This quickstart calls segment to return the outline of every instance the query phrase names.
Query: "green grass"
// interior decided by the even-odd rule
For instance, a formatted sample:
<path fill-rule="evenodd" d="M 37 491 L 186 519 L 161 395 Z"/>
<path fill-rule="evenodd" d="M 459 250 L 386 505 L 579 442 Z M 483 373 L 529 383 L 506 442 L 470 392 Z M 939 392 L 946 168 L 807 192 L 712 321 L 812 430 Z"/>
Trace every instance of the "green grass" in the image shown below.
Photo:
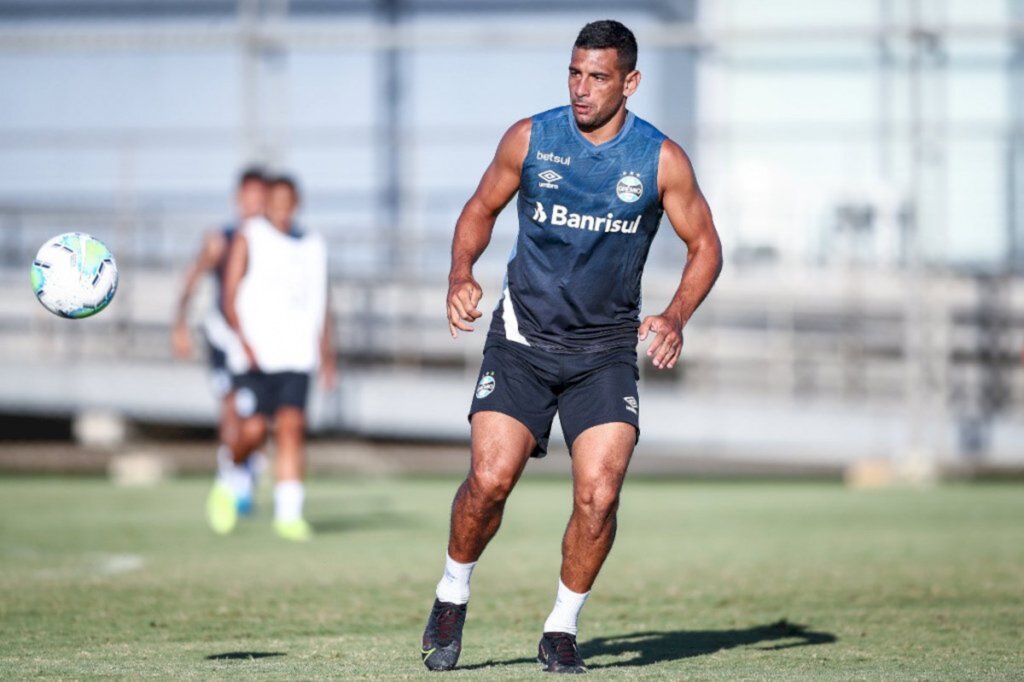
<path fill-rule="evenodd" d="M 639 679 L 951 679 L 1024 679 L 1024 488 L 1006 485 L 947 486 L 927 491 L 852 492 L 837 485 L 800 483 L 693 483 L 634 479 L 626 483 L 617 544 L 583 613 L 581 643 L 593 677 Z M 100 479 L 0 479 L 0 678 L 50 677 L 339 679 L 430 678 L 417 657 L 418 641 L 443 560 L 453 479 L 330 479 L 311 482 L 307 510 L 320 535 L 309 545 L 291 545 L 273 537 L 265 508 L 228 538 L 214 537 L 201 518 L 207 481 L 183 479 L 150 489 L 118 489 Z M 528 477 L 513 494 L 503 528 L 477 568 L 460 670 L 454 679 L 538 679 L 535 644 L 557 586 L 559 540 L 569 508 L 568 482 Z"/>

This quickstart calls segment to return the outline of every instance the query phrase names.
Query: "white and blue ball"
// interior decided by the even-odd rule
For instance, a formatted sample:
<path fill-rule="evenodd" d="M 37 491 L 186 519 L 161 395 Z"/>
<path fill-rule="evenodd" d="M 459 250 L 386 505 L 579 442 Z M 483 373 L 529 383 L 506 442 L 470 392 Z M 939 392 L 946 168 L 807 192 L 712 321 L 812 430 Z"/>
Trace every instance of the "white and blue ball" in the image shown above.
<path fill-rule="evenodd" d="M 91 316 L 103 310 L 115 296 L 118 283 L 118 269 L 113 255 L 103 242 L 87 234 L 78 232 L 69 232 L 52 237 L 39 250 L 31 268 L 31 283 L 38 300 L 50 312 L 65 318 L 79 319 Z"/>

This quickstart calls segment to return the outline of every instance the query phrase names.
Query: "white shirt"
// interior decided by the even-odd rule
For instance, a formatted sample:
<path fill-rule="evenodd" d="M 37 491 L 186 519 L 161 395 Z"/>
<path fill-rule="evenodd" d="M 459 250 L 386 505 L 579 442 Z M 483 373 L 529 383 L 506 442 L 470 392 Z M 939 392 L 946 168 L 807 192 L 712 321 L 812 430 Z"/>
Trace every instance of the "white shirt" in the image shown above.
<path fill-rule="evenodd" d="M 244 337 L 252 348 L 261 372 L 299 371 L 308 373 L 317 367 L 320 354 L 320 343 L 327 303 L 327 257 L 324 241 L 319 235 L 306 233 L 296 236 L 283 234 L 262 216 L 247 220 L 242 228 L 248 246 L 247 269 L 237 293 L 236 308 Z M 241 373 L 249 369 L 247 360 L 240 347 L 230 349 L 228 361 L 232 373 Z"/>

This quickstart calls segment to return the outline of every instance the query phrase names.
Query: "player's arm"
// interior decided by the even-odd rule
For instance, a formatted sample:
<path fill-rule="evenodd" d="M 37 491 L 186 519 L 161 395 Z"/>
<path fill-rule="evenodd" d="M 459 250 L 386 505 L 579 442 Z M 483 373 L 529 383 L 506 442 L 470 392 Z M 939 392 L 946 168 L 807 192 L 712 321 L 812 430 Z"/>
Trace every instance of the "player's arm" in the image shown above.
<path fill-rule="evenodd" d="M 226 247 L 224 235 L 218 232 L 210 232 L 204 236 L 202 245 L 187 273 L 177 305 L 175 319 L 172 330 L 172 345 L 175 355 L 182 359 L 188 358 L 193 350 L 187 320 L 189 304 L 202 277 L 214 268 L 223 255 Z"/>
<path fill-rule="evenodd" d="M 257 369 L 257 364 L 255 356 L 243 333 L 237 309 L 237 294 L 247 269 L 248 254 L 247 239 L 243 231 L 239 231 L 232 240 L 227 256 L 222 284 L 222 305 L 227 323 L 235 333 L 242 345 L 250 364 L 250 369 Z"/>
<path fill-rule="evenodd" d="M 472 275 L 472 268 L 489 243 L 497 216 L 518 191 L 523 162 L 529 146 L 531 119 L 523 119 L 512 126 L 503 137 L 492 161 L 486 170 L 476 190 L 463 209 L 457 222 L 452 247 L 452 257 L 447 300 L 447 314 L 451 336 L 456 338 L 458 330 L 473 332 L 472 323 L 483 314 L 476 308 L 482 296 L 482 289 Z"/>
<path fill-rule="evenodd" d="M 320 342 L 320 377 L 325 389 L 330 390 L 334 388 L 337 370 L 334 340 L 334 322 L 329 299 L 329 286 L 328 295 L 325 305 L 324 319 Z"/>
<path fill-rule="evenodd" d="M 683 345 L 682 329 L 712 288 L 722 269 L 722 249 L 709 207 L 697 183 L 689 158 L 677 144 L 666 139 L 662 146 L 659 164 L 658 178 L 663 207 L 675 231 L 687 246 L 687 257 L 680 283 L 671 301 L 662 313 L 644 319 L 639 330 L 639 337 L 642 341 L 652 332 L 658 336 L 648 348 L 647 354 L 656 368 L 669 369 L 675 365 Z"/>

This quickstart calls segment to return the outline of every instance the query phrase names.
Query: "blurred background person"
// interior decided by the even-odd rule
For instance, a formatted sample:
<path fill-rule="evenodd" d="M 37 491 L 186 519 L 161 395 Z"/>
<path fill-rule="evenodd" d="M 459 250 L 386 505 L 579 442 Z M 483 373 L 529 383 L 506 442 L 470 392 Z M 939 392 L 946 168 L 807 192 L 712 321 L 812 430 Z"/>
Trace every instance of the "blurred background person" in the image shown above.
<path fill-rule="evenodd" d="M 233 240 L 227 259 L 223 285 L 223 306 L 226 320 L 240 342 L 229 350 L 228 365 L 232 369 L 235 409 L 239 417 L 238 435 L 230 444 L 233 463 L 221 467 L 207 502 L 210 525 L 218 533 L 231 532 L 236 522 L 237 500 L 248 491 L 247 460 L 265 441 L 272 422 L 275 438 L 274 529 L 283 538 L 300 541 L 310 539 L 313 530 L 303 516 L 304 494 L 306 410 L 310 375 L 318 366 L 325 389 L 334 388 L 335 364 L 327 286 L 327 251 L 321 236 L 298 229 L 294 217 L 300 201 L 296 181 L 284 176 L 268 180 L 266 216 L 249 219 Z"/>
<path fill-rule="evenodd" d="M 188 321 L 189 305 L 201 280 L 208 274 L 213 285 L 213 305 L 207 313 L 202 323 L 209 368 L 210 386 L 220 404 L 218 435 L 220 442 L 217 452 L 217 463 L 221 470 L 230 471 L 234 465 L 229 446 L 238 436 L 238 419 L 235 409 L 231 375 L 227 367 L 227 354 L 231 346 L 239 342 L 224 317 L 222 287 L 225 266 L 232 241 L 245 221 L 263 214 L 266 206 L 267 185 L 264 171 L 260 167 L 252 166 L 243 171 L 239 178 L 235 195 L 236 217 L 219 229 L 209 231 L 203 236 L 202 244 L 187 273 L 178 302 L 175 320 L 172 330 L 172 343 L 175 356 L 181 360 L 191 359 L 193 352 L 193 343 Z M 244 461 L 245 472 L 236 484 L 238 512 L 245 514 L 250 512 L 258 475 L 266 461 L 258 451 Z"/>

